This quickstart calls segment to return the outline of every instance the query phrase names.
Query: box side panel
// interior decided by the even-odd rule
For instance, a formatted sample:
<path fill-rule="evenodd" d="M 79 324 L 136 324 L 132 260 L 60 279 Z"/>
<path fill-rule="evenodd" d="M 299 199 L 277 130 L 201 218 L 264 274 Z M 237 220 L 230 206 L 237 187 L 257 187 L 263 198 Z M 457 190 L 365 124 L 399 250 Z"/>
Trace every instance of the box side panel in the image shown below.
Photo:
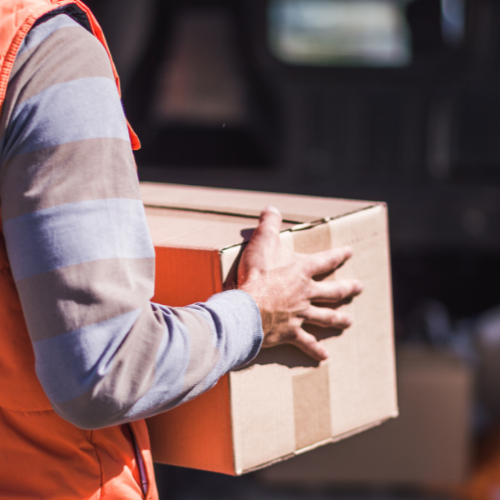
<path fill-rule="evenodd" d="M 154 460 L 161 463 L 201 469 L 230 474 L 234 474 L 228 378 L 226 376 L 211 390 L 191 401 L 174 409 L 147 420 Z M 176 307 L 182 307 L 196 302 L 205 301 L 214 294 L 222 291 L 220 261 L 219 252 L 176 248 L 156 247 L 156 284 L 154 302 Z"/>
<path fill-rule="evenodd" d="M 329 223 L 331 236 L 332 246 L 351 245 L 354 251 L 354 256 L 348 263 L 336 272 L 336 279 L 355 277 L 363 281 L 364 292 L 347 307 L 355 319 L 353 326 L 341 335 L 327 339 L 325 343 L 330 353 L 329 365 L 330 369 L 330 388 L 333 436 L 340 435 L 373 422 L 397 415 L 398 411 L 397 405 L 390 264 L 388 238 L 387 215 L 385 206 L 380 206 L 333 221 Z"/>
<path fill-rule="evenodd" d="M 290 443 L 295 443 L 294 454 L 360 432 L 397 414 L 393 336 L 386 212 L 384 205 L 373 208 L 310 228 L 289 233 L 294 250 L 301 253 L 311 253 L 347 244 L 354 247 L 354 257 L 327 279 L 361 278 L 365 285 L 365 293 L 350 303 L 343 304 L 338 308 L 351 312 L 355 321 L 354 326 L 345 332 L 305 325 L 306 329 L 320 338 L 330 352 L 330 359 L 319 365 L 295 347 L 287 345 L 262 350 L 254 361 L 251 368 L 231 375 L 231 391 L 233 414 L 239 414 L 237 425 L 233 428 L 238 470 L 247 471 L 290 456 Z M 294 436 L 285 436 L 285 425 L 279 430 L 263 427 L 262 422 L 285 420 L 293 415 Z M 259 403 L 258 394 L 266 394 L 265 401 L 280 402 L 280 408 L 269 407 L 268 415 Z M 286 400 L 288 417 L 280 415 L 284 404 L 283 395 L 291 392 L 292 402 Z M 277 446 L 277 436 L 283 438 L 284 448 Z M 279 375 L 281 386 L 272 387 Z M 291 433 L 292 425 L 291 420 L 287 425 Z M 273 374 L 272 384 L 268 375 Z"/>
<path fill-rule="evenodd" d="M 172 465 L 181 466 L 234 475 L 233 454 L 229 397 L 229 389 L 228 374 L 220 379 L 215 387 L 190 402 L 170 411 L 147 420 L 150 436 L 153 459 L 156 462 Z"/>
<path fill-rule="evenodd" d="M 180 248 L 155 247 L 156 255 L 156 270 L 154 302 L 174 307 L 182 307 L 196 302 L 205 301 L 214 294 L 222 291 L 220 260 L 219 252 L 215 250 L 199 250 Z"/>
<path fill-rule="evenodd" d="M 233 434 L 235 453 L 235 467 L 238 474 L 246 470 L 254 468 L 280 457 L 293 455 L 296 446 L 295 436 L 293 390 L 288 367 L 276 364 L 255 365 L 243 370 L 230 373 L 231 406 L 233 419 Z"/>

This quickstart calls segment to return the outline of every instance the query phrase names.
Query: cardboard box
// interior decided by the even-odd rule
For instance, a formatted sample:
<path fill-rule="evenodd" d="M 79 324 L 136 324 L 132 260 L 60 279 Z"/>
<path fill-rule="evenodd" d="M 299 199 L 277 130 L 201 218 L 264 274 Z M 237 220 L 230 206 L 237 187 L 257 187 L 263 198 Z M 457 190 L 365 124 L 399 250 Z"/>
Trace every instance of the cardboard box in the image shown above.
<path fill-rule="evenodd" d="M 471 369 L 450 354 L 423 349 L 407 347 L 397 350 L 398 399 L 400 410 L 400 418 L 340 443 L 327 446 L 260 472 L 258 477 L 267 483 L 283 485 L 320 486 L 347 484 L 364 484 L 368 486 L 440 484 L 461 484 L 467 477 L 470 465 L 472 396 L 473 378 Z"/>
<path fill-rule="evenodd" d="M 142 192 L 149 225 L 157 255 L 156 302 L 174 306 L 183 306 L 206 299 L 233 283 L 243 242 L 248 240 L 257 224 L 260 210 L 271 203 L 281 210 L 284 220 L 281 236 L 283 243 L 298 252 L 309 253 L 347 244 L 354 248 L 355 256 L 329 279 L 357 277 L 365 283 L 363 295 L 344 307 L 354 315 L 355 325 L 342 334 L 336 330 L 308 329 L 321 337 L 330 354 L 330 360 L 319 365 L 292 345 L 263 350 L 251 365 L 224 376 L 214 388 L 187 404 L 148 420 L 154 461 L 235 475 L 254 470 L 369 428 L 397 415 L 387 218 L 386 206 L 379 203 L 142 183 Z"/>

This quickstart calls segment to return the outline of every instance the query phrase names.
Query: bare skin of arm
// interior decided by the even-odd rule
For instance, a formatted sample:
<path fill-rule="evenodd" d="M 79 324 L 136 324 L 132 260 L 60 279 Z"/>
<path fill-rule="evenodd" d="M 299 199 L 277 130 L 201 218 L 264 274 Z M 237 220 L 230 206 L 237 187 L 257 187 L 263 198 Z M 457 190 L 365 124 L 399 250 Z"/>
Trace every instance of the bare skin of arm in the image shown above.
<path fill-rule="evenodd" d="M 352 317 L 333 308 L 313 306 L 312 302 L 326 302 L 334 305 L 346 299 L 360 295 L 364 286 L 357 280 L 315 281 L 314 277 L 330 273 L 339 267 L 352 256 L 352 249 L 346 246 L 309 255 L 294 253 L 281 244 L 279 237 L 282 220 L 281 214 L 275 207 L 268 207 L 261 213 L 259 225 L 256 229 L 242 256 L 238 270 L 238 283 L 240 289 L 250 294 L 256 302 L 261 312 L 264 332 L 263 348 L 286 343 L 294 344 L 319 362 L 328 359 L 328 353 L 315 337 L 304 330 L 301 326 L 306 323 L 327 327 L 346 329 L 352 324 Z"/>

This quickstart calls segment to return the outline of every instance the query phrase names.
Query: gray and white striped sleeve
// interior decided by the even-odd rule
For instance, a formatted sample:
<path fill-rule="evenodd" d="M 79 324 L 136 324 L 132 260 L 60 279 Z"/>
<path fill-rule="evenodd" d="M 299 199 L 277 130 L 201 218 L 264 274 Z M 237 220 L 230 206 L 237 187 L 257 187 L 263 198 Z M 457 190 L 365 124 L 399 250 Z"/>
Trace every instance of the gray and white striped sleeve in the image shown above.
<path fill-rule="evenodd" d="M 155 255 L 146 223 L 127 126 L 108 57 L 100 42 L 67 15 L 59 15 L 35 27 L 29 34 L 18 54 L 0 119 L 0 193 L 3 228 L 10 262 L 35 352 L 37 374 L 55 410 L 62 416 L 79 427 L 93 429 L 122 423 L 153 415 L 193 398 L 213 386 L 223 374 L 250 361 L 257 353 L 262 343 L 262 328 L 259 310 L 250 295 L 238 290 L 217 294 L 206 302 L 182 308 L 153 304 Z"/>

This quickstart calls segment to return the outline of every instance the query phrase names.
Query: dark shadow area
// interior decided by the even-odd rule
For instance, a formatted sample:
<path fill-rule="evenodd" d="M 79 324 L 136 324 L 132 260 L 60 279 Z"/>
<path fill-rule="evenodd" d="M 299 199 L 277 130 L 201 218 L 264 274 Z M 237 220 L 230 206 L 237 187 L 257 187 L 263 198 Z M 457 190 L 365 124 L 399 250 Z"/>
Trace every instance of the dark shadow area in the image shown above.
<path fill-rule="evenodd" d="M 174 165 L 184 167 L 200 166 L 208 169 L 215 166 L 224 168 L 245 167 L 264 168 L 270 166 L 270 159 L 269 155 L 252 135 L 243 128 L 237 128 L 221 124 L 217 128 L 213 127 L 190 126 L 186 125 L 178 126 L 171 125 L 162 127 L 154 131 L 143 143 L 143 149 L 136 154 L 137 162 L 145 164 L 157 164 Z"/>
<path fill-rule="evenodd" d="M 441 4 L 439 0 L 418 0 L 410 4 L 407 9 L 407 17 L 412 36 L 412 48 L 415 60 L 424 59 L 430 56 L 434 56 L 446 50 L 446 46 L 443 38 L 441 16 Z"/>
<path fill-rule="evenodd" d="M 244 239 L 244 241 L 249 241 L 255 230 L 255 228 L 248 228 L 250 229 L 245 229 L 241 231 L 241 235 Z"/>
<path fill-rule="evenodd" d="M 444 494 L 434 493 L 423 488 L 399 486 L 371 488 L 358 485 L 346 485 L 336 488 L 321 487 L 311 488 L 270 487 L 260 482 L 258 478 L 258 472 L 239 477 L 233 477 L 202 471 L 178 468 L 159 464 L 155 464 L 155 472 L 157 476 L 160 495 L 160 500 L 329 500 L 453 500 L 453 496 Z"/>
<path fill-rule="evenodd" d="M 291 345 L 283 345 L 280 346 L 262 349 L 255 359 L 252 361 L 251 365 L 257 365 L 280 364 L 289 368 L 304 367 L 315 367 L 319 366 L 319 363 L 308 356 L 295 346 Z"/>
<path fill-rule="evenodd" d="M 240 3 L 223 0 L 205 2 L 190 0 L 180 3 L 172 0 L 155 3 L 155 13 L 145 51 L 130 79 L 124 94 L 124 106 L 131 121 L 144 139 L 144 148 L 137 156 L 139 164 L 239 168 L 248 166 L 259 169 L 268 168 L 276 164 L 276 99 L 271 97 L 272 92 L 258 73 L 247 64 L 248 43 L 244 38 L 245 30 L 240 29 L 240 23 L 245 22 Z M 192 105 L 190 99 L 198 100 L 196 105 Z"/>
<path fill-rule="evenodd" d="M 500 279 L 500 256 L 496 253 L 454 253 L 431 253 L 396 255 L 393 259 L 393 280 L 395 313 L 398 320 L 407 317 L 413 308 L 421 299 L 430 298 L 436 299 L 446 305 L 452 315 L 457 318 L 474 316 L 500 304 L 500 291 L 497 285 Z"/>

